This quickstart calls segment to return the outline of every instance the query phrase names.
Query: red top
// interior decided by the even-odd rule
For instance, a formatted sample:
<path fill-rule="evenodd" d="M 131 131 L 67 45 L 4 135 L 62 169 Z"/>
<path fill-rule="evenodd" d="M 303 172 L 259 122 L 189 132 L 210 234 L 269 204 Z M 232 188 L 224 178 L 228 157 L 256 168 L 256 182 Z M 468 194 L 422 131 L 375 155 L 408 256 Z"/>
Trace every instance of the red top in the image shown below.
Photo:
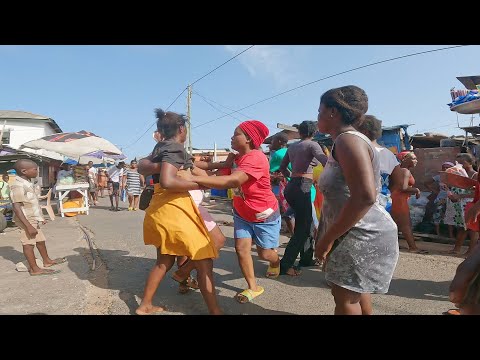
<path fill-rule="evenodd" d="M 240 189 L 236 189 L 233 201 L 233 205 L 235 210 L 240 217 L 250 222 L 263 222 L 264 218 L 258 214 L 267 211 L 268 214 L 278 210 L 278 202 L 271 188 L 270 181 L 269 162 L 264 153 L 258 150 L 252 150 L 247 154 L 235 160 L 237 167 L 234 171 L 241 171 L 249 175 L 249 180 L 242 185 Z"/>
<path fill-rule="evenodd" d="M 220 169 L 217 171 L 218 175 L 230 175 L 232 171 L 231 170 L 230 168 L 222 168 L 224 169 Z"/>
<path fill-rule="evenodd" d="M 409 214 L 410 212 L 408 202 L 410 196 L 408 193 L 404 193 L 397 189 L 394 189 L 391 193 L 392 205 L 390 213 L 396 215 Z M 415 180 L 412 174 L 410 176 L 408 184 L 411 188 L 415 184 Z"/>
<path fill-rule="evenodd" d="M 475 189 L 474 197 L 472 202 L 468 202 L 465 207 L 465 213 L 477 202 L 480 200 L 480 180 L 478 180 Z M 479 217 L 472 222 L 466 224 L 467 229 L 470 230 L 478 232 L 480 231 L 480 226 Z"/>
<path fill-rule="evenodd" d="M 474 203 L 478 202 L 480 199 L 480 177 L 478 181 L 477 180 L 477 185 L 475 187 L 474 197 L 473 202 Z"/>

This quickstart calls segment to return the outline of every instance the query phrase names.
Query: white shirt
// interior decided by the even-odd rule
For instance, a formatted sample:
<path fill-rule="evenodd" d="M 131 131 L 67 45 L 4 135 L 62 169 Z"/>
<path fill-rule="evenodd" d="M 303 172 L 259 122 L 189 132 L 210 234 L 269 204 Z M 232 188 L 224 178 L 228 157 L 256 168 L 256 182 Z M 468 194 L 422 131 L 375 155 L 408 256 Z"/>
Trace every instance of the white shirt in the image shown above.
<path fill-rule="evenodd" d="M 92 167 L 88 169 L 88 174 L 90 181 L 96 182 L 97 180 L 98 169 L 93 167 Z"/>
<path fill-rule="evenodd" d="M 399 163 L 396 157 L 389 149 L 382 147 L 375 147 L 375 151 L 376 149 L 378 156 L 379 154 L 380 173 L 383 174 L 391 175 L 394 169 Z"/>
<path fill-rule="evenodd" d="M 116 182 L 119 183 L 121 178 L 123 177 L 123 168 L 120 168 L 120 169 L 115 166 L 111 166 L 113 167 L 108 168 L 107 172 L 108 172 L 109 177 L 112 182 Z"/>

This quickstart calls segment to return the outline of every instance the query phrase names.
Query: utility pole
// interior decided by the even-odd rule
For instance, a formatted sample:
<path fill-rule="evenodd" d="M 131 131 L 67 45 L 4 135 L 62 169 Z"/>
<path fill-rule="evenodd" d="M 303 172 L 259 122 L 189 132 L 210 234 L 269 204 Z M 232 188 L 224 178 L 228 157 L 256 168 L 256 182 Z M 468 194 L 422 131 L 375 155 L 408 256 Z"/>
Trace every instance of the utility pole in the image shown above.
<path fill-rule="evenodd" d="M 188 127 L 188 131 L 187 129 L 188 135 L 188 152 L 191 156 L 192 154 L 192 150 L 191 131 L 191 104 L 192 90 L 192 86 L 188 84 L 187 99 L 187 109 Z"/>

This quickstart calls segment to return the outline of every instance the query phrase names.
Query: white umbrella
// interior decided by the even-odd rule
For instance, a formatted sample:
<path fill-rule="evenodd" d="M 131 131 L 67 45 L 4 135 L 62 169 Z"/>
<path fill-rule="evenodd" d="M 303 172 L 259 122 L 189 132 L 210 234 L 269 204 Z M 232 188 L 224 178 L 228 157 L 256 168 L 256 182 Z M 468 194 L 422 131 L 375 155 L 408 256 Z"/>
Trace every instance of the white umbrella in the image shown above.
<path fill-rule="evenodd" d="M 20 148 L 30 148 L 36 150 L 42 149 L 59 153 L 60 154 L 73 159 L 80 159 L 85 156 L 90 157 L 90 154 L 96 154 L 92 157 L 101 158 L 116 158 L 123 155 L 121 150 L 109 141 L 90 132 L 84 131 L 78 131 L 80 132 L 63 133 L 51 135 L 35 140 L 30 141 L 20 146 Z"/>

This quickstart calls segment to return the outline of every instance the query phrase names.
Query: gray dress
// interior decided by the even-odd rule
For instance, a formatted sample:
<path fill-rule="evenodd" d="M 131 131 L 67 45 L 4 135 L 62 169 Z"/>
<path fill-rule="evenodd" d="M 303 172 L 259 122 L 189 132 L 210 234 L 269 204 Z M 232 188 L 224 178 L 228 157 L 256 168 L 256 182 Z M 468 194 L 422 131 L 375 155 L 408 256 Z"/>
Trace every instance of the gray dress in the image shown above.
<path fill-rule="evenodd" d="M 359 293 L 387 293 L 399 255 L 397 226 L 387 211 L 380 205 L 378 195 L 381 189 L 381 179 L 378 154 L 367 137 L 357 131 L 348 131 L 339 135 L 350 134 L 358 136 L 367 142 L 372 149 L 373 158 L 372 162 L 377 190 L 377 200 L 364 217 L 344 235 L 335 241 L 334 247 L 327 260 L 326 269 L 326 280 L 346 289 Z M 341 210 L 350 196 L 350 192 L 339 164 L 330 154 L 328 161 L 319 181 L 319 187 L 324 197 L 319 228 L 319 240 L 336 220 Z"/>

